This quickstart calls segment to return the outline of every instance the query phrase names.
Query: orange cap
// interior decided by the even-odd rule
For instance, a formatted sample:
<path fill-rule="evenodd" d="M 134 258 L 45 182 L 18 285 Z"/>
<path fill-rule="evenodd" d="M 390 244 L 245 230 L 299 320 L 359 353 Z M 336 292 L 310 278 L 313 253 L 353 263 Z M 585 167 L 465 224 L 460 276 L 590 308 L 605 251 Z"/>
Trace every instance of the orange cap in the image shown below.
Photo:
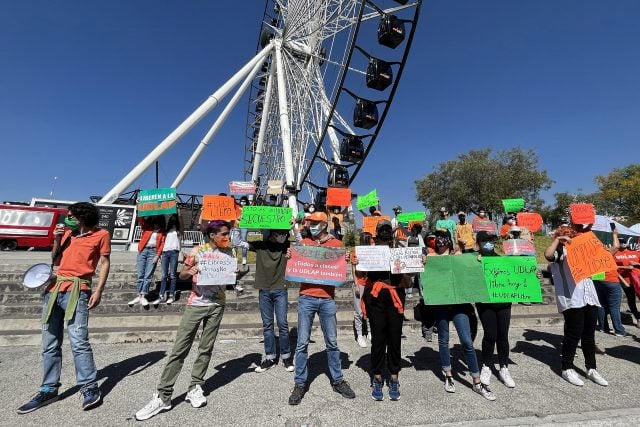
<path fill-rule="evenodd" d="M 328 220 L 326 213 L 317 211 L 313 213 L 307 218 L 311 221 L 320 221 L 327 222 Z"/>

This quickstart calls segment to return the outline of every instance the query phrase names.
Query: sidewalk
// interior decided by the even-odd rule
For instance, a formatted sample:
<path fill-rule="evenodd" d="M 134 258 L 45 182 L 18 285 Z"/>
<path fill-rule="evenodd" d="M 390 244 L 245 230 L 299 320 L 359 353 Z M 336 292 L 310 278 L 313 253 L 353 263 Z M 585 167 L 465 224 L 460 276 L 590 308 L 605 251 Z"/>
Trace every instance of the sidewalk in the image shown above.
<path fill-rule="evenodd" d="M 485 421 L 480 425 L 512 425 L 566 423 L 578 425 L 637 425 L 640 418 L 640 400 L 635 381 L 640 361 L 640 345 L 636 337 L 618 338 L 598 333 L 595 340 L 607 350 L 608 356 L 598 356 L 598 369 L 611 385 L 603 388 L 587 380 L 584 387 L 573 386 L 559 378 L 559 347 L 562 331 L 561 327 L 511 329 L 512 365 L 510 369 L 517 385 L 515 389 L 507 389 L 493 376 L 491 387 L 498 399 L 491 403 L 471 391 L 470 378 L 459 350 L 452 351 L 454 368 L 457 372 L 455 394 L 444 393 L 440 376 L 437 342 L 426 344 L 417 332 L 407 330 L 408 338 L 403 341 L 403 369 L 400 375 L 402 398 L 397 402 L 374 402 L 369 395 L 369 349 L 362 349 L 347 335 L 339 335 L 344 375 L 357 393 L 356 400 L 347 400 L 332 391 L 327 376 L 323 341 L 320 332 L 314 333 L 310 347 L 310 389 L 299 406 L 288 406 L 287 401 L 294 377 L 280 365 L 260 374 L 253 372 L 254 364 L 259 363 L 264 348 L 258 339 L 222 340 L 217 342 L 204 388 L 209 400 L 208 406 L 196 410 L 183 401 L 193 360 L 190 356 L 177 383 L 173 409 L 145 423 L 156 426 L 236 425 L 247 426 L 300 426 L 423 425 Z M 103 405 L 89 412 L 82 412 L 76 391 L 72 356 L 65 342 L 64 356 L 62 400 L 27 415 L 17 415 L 15 409 L 37 391 L 41 377 L 40 354 L 37 346 L 0 347 L 0 404 L 4 411 L 0 426 L 82 425 L 143 425 L 133 419 L 133 414 L 150 400 L 164 364 L 164 357 L 171 344 L 95 344 L 94 349 L 104 401 Z M 584 360 L 580 352 L 576 359 L 577 368 L 583 369 Z M 629 332 L 637 336 L 640 330 L 629 328 Z M 481 344 L 481 327 L 475 348 Z M 452 344 L 458 341 L 452 333 Z"/>

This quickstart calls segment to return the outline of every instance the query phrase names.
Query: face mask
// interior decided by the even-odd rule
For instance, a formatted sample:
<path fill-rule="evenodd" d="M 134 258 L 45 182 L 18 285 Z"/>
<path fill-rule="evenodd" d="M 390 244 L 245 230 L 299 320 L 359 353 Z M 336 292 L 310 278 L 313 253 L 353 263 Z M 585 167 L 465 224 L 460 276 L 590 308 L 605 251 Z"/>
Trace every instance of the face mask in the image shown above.
<path fill-rule="evenodd" d="M 392 231 L 387 229 L 383 229 L 379 231 L 377 235 L 378 239 L 383 241 L 387 242 L 391 241 L 393 237 L 392 232 Z"/>
<path fill-rule="evenodd" d="M 79 222 L 76 220 L 72 220 L 67 217 L 64 220 L 65 225 L 71 230 L 77 230 L 79 227 Z"/>
<path fill-rule="evenodd" d="M 313 225 L 309 227 L 311 235 L 314 236 L 316 236 L 320 234 L 324 229 L 324 228 L 323 224 L 316 224 L 318 225 Z"/>
<path fill-rule="evenodd" d="M 315 210 L 315 208 L 313 207 L 309 207 L 308 210 L 308 212 L 313 213 Z"/>
<path fill-rule="evenodd" d="M 281 234 L 279 234 L 275 236 L 275 238 L 276 242 L 281 244 L 285 242 L 287 239 L 287 235 Z"/>
<path fill-rule="evenodd" d="M 486 213 L 485 215 L 485 212 L 479 212 L 479 217 L 485 217 Z"/>
<path fill-rule="evenodd" d="M 240 201 L 240 205 L 243 206 L 247 205 L 246 204 L 246 202 L 244 201 Z"/>
<path fill-rule="evenodd" d="M 487 242 L 482 244 L 482 248 L 484 252 L 492 252 L 494 249 L 494 244 L 490 242 Z"/>
<path fill-rule="evenodd" d="M 226 248 L 230 247 L 230 240 L 228 236 L 220 236 L 216 235 L 212 238 L 215 244 L 218 248 Z"/>

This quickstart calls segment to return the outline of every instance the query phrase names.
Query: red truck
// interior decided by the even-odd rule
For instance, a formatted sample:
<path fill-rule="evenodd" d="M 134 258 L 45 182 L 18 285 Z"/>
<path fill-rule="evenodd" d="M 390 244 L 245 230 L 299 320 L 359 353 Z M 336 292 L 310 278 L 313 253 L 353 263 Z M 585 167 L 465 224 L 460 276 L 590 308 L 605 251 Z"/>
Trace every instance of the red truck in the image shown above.
<path fill-rule="evenodd" d="M 31 248 L 51 248 L 54 240 L 53 231 L 56 225 L 63 222 L 68 209 L 60 208 L 36 207 L 17 205 L 10 205 L 0 204 L 0 250 L 6 251 L 18 249 L 18 247 Z"/>

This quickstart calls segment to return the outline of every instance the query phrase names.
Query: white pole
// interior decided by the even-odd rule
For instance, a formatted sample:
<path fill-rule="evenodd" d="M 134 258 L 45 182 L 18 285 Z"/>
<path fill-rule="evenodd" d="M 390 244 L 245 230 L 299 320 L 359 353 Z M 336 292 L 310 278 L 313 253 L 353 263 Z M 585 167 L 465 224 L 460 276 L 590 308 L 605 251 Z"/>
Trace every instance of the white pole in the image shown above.
<path fill-rule="evenodd" d="M 179 187 L 188 173 L 189 173 L 195 163 L 218 131 L 238 102 L 252 81 L 262 64 L 258 62 L 247 76 L 232 98 L 226 106 L 220 115 L 195 150 L 181 171 L 172 184 L 171 187 Z"/>
<path fill-rule="evenodd" d="M 220 88 L 215 92 L 169 135 L 136 166 L 99 201 L 99 203 L 111 203 L 136 180 L 160 157 L 182 137 L 190 130 L 223 99 L 254 66 L 265 58 L 273 47 L 271 43 L 260 52 L 237 72 Z"/>
<path fill-rule="evenodd" d="M 252 180 L 254 183 L 258 179 L 260 168 L 260 164 L 263 150 L 265 135 L 268 124 L 267 122 L 270 108 L 272 89 L 275 71 L 275 66 L 270 67 L 270 73 L 268 78 L 261 117 L 260 127 L 257 144 L 254 153 L 252 175 Z"/>

